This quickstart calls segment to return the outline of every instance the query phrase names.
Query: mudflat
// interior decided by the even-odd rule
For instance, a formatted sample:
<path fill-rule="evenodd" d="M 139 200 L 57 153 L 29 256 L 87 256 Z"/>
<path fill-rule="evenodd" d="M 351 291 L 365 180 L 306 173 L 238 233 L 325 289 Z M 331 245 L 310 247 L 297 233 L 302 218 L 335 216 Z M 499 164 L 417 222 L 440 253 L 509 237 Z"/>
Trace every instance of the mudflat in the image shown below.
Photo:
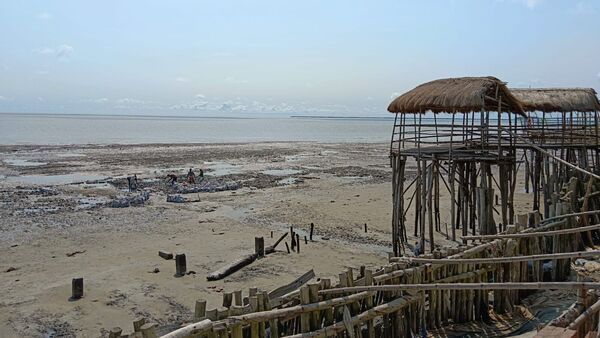
<path fill-rule="evenodd" d="M 390 249 L 391 177 L 387 144 L 359 143 L 252 143 L 248 144 L 165 144 L 57 146 L 0 146 L 0 267 L 0 336 L 101 336 L 116 325 L 131 332 L 133 319 L 142 316 L 161 325 L 174 325 L 192 320 L 195 300 L 206 299 L 210 309 L 221 305 L 222 293 L 252 287 L 273 290 L 313 268 L 317 277 L 336 277 L 344 269 L 364 265 L 374 267 L 385 263 Z M 277 247 L 277 251 L 220 281 L 207 282 L 206 275 L 244 254 L 254 252 L 254 238 L 261 235 L 269 246 L 291 226 L 301 235 L 300 253 L 287 253 L 284 241 Z M 186 254 L 189 275 L 175 278 L 175 261 L 158 257 L 159 250 Z M 194 186 L 182 183 L 189 168 L 204 170 L 203 192 L 177 193 Z M 72 278 L 84 277 L 84 297 L 70 302 Z M 138 205 L 118 208 L 114 201 L 138 196 L 149 192 L 149 199 Z M 138 177 L 138 191 L 128 192 L 127 176 Z M 313 242 L 303 243 L 311 222 L 315 224 Z M 181 195 L 186 203 L 167 203 L 167 195 Z M 166 174 L 179 175 L 177 188 L 166 182 Z"/>

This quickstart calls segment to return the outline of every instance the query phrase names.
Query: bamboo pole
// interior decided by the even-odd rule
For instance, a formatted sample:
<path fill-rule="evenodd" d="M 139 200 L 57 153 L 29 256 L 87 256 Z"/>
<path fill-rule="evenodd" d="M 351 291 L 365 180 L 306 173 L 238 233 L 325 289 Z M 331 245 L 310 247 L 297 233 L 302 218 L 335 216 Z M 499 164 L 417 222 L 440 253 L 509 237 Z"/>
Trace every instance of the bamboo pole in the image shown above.
<path fill-rule="evenodd" d="M 162 336 L 160 338 L 186 338 L 189 336 L 199 335 L 200 334 L 205 333 L 212 329 L 214 323 L 210 319 L 206 319 L 197 323 L 191 324 Z"/>
<path fill-rule="evenodd" d="M 500 283 L 450 283 L 414 284 L 364 286 L 337 288 L 322 290 L 319 293 L 323 295 L 328 294 L 333 294 L 372 291 L 387 292 L 407 290 L 416 290 L 420 291 L 431 290 L 538 290 L 542 289 L 565 290 L 579 288 L 600 289 L 600 282 L 529 282 L 521 283 L 504 282 Z"/>
<path fill-rule="evenodd" d="M 574 321 L 569 324 L 568 329 L 575 330 L 582 324 L 599 310 L 600 310 L 600 300 L 593 304 L 578 316 Z"/>
<path fill-rule="evenodd" d="M 419 300 L 419 297 L 401 297 L 387 303 L 377 306 L 351 318 L 345 322 L 338 322 L 332 325 L 313 332 L 299 334 L 288 336 L 288 338 L 304 338 L 313 337 L 318 338 L 335 336 L 339 333 L 346 331 L 346 326 L 348 325 L 355 326 L 374 318 L 395 312 Z"/>
<path fill-rule="evenodd" d="M 430 258 L 410 257 L 402 258 L 405 260 L 414 263 L 425 263 L 438 265 L 459 264 L 491 264 L 515 262 L 529 261 L 533 261 L 551 259 L 578 258 L 587 257 L 593 257 L 600 256 L 600 250 L 596 250 L 592 251 L 570 252 L 561 253 L 543 254 L 525 256 L 507 257 L 479 258 L 447 259 L 449 258 L 440 259 Z"/>
<path fill-rule="evenodd" d="M 600 229 L 600 224 L 593 225 L 582 227 L 567 229 L 555 230 L 551 231 L 539 232 L 519 233 L 511 234 L 487 235 L 476 235 L 466 236 L 462 238 L 465 240 L 488 240 L 510 238 L 524 238 L 544 236 L 551 236 L 555 235 L 568 234 L 579 233 L 594 230 Z"/>

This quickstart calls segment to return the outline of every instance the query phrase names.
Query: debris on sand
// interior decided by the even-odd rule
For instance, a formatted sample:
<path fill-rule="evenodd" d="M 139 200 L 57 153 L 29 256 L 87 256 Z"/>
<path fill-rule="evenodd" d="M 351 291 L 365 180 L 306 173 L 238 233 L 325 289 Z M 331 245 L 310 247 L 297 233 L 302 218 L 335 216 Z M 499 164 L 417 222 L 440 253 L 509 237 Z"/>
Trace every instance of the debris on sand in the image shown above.
<path fill-rule="evenodd" d="M 216 192 L 221 191 L 236 190 L 240 188 L 240 185 L 236 182 L 232 181 L 212 180 L 205 180 L 200 183 L 193 185 L 182 185 L 178 184 L 174 186 L 174 189 L 177 193 L 182 194 L 194 193 L 203 192 Z"/>
<path fill-rule="evenodd" d="M 111 202 L 111 207 L 116 208 L 121 208 L 133 206 L 143 205 L 149 199 L 150 195 L 148 191 L 142 191 L 139 195 L 127 196 L 118 197 Z"/>
<path fill-rule="evenodd" d="M 74 251 L 66 254 L 66 256 L 71 257 L 81 253 L 85 253 L 87 251 L 85 250 L 81 250 L 83 251 L 76 250 L 78 251 Z"/>
<path fill-rule="evenodd" d="M 14 267 L 10 267 L 4 271 L 7 273 L 10 272 L 17 270 L 18 269 Z"/>

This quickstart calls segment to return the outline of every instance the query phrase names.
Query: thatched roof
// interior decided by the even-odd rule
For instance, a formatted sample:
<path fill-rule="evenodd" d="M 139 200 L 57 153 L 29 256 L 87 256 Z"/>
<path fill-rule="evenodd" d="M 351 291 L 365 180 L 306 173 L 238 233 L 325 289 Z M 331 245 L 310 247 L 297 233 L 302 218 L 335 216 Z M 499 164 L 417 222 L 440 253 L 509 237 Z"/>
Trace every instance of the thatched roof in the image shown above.
<path fill-rule="evenodd" d="M 600 111 L 600 103 L 593 88 L 541 88 L 517 89 L 511 88 L 510 91 L 522 102 L 525 111 L 565 112 L 589 112 Z"/>
<path fill-rule="evenodd" d="M 494 77 L 468 77 L 441 79 L 422 84 L 398 97 L 389 104 L 388 111 L 395 113 L 424 113 L 429 110 L 435 113 L 444 112 L 450 113 L 479 111 L 483 109 L 487 111 L 498 111 L 498 103 L 495 99 L 497 90 L 502 99 L 502 111 L 518 113 L 524 115 L 522 106 L 507 88 L 505 83 Z"/>

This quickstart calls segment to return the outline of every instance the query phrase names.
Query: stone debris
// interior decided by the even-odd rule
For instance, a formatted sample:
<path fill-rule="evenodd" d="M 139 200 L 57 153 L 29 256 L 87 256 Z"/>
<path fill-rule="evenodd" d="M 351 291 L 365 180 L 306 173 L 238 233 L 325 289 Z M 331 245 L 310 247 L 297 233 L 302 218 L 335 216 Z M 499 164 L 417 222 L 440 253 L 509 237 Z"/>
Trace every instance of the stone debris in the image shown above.
<path fill-rule="evenodd" d="M 118 197 L 111 202 L 111 207 L 116 208 L 121 208 L 133 206 L 143 205 L 149 199 L 150 195 L 149 191 L 144 191 L 137 195 Z"/>
<path fill-rule="evenodd" d="M 236 190 L 240 188 L 240 185 L 236 182 L 232 181 L 210 180 L 205 180 L 195 185 L 188 185 L 178 184 L 173 187 L 176 193 L 182 194 L 204 192 L 214 192 L 232 190 Z"/>
<path fill-rule="evenodd" d="M 167 195 L 167 202 L 176 203 L 184 203 L 188 201 L 181 195 L 178 195 L 178 194 L 176 195 Z"/>

